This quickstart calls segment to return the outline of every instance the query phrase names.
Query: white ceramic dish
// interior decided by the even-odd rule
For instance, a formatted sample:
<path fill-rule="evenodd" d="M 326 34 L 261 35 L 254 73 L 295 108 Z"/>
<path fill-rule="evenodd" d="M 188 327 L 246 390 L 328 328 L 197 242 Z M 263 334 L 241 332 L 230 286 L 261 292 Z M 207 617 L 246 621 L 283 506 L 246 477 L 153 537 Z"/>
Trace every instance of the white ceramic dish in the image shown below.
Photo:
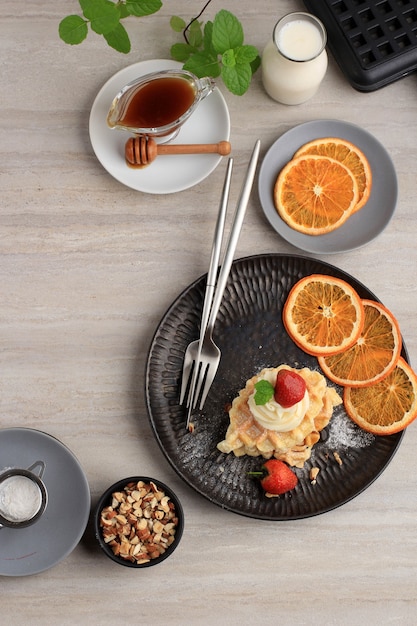
<path fill-rule="evenodd" d="M 306 123 L 293 128 L 280 137 L 271 147 L 266 154 L 260 169 L 258 187 L 261 204 L 266 217 L 278 234 L 291 244 L 304 251 L 321 254 L 346 252 L 364 246 L 379 235 L 389 223 L 395 210 L 398 192 L 398 186 L 396 174 L 391 158 L 380 142 L 368 132 L 353 124 L 336 120 L 319 120 Z M 326 235 L 312 236 L 301 233 L 291 228 L 282 220 L 274 206 L 273 191 L 278 174 L 283 167 L 303 144 L 316 138 L 333 136 L 349 140 L 364 152 L 370 164 L 373 178 L 371 194 L 367 204 L 359 211 L 350 217 L 341 227 Z"/>
<path fill-rule="evenodd" d="M 0 575 L 9 576 L 22 576 L 36 574 L 52 567 L 69 555 L 79 542 L 86 528 L 90 511 L 90 492 L 86 477 L 78 461 L 70 450 L 55 438 L 43 432 L 34 429 L 20 428 L 0 429 L 0 469 L 11 467 L 28 467 L 38 459 L 45 462 L 45 470 L 42 478 L 48 493 L 48 503 L 45 511 L 39 520 L 27 528 L 15 529 L 4 527 L 0 529 Z"/>
<path fill-rule="evenodd" d="M 202 181 L 215 169 L 222 159 L 220 155 L 192 155 L 160 156 L 152 163 L 144 169 L 134 169 L 126 165 L 124 153 L 125 145 L 130 133 L 108 127 L 106 119 L 112 100 L 121 88 L 131 81 L 147 73 L 167 69 L 183 67 L 180 63 L 170 60 L 150 60 L 137 63 L 121 70 L 108 80 L 98 93 L 91 109 L 89 124 L 90 139 L 96 156 L 105 169 L 116 179 L 123 184 L 136 190 L 154 194 L 165 194 L 182 191 Z M 178 135 L 171 143 L 214 143 L 229 139 L 230 131 L 230 119 L 227 105 L 217 86 L 213 92 L 202 101 L 189 119 L 185 122 Z"/>

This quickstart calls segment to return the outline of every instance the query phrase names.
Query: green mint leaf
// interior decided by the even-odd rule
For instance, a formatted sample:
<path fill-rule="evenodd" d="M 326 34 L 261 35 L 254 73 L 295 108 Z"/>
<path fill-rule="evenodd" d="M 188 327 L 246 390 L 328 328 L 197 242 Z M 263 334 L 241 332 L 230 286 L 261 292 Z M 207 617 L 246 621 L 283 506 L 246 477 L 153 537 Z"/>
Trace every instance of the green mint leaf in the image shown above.
<path fill-rule="evenodd" d="M 129 16 L 130 14 L 127 8 L 125 3 L 121 3 L 119 2 L 117 6 L 118 6 L 119 13 L 120 15 L 120 19 L 123 19 Z"/>
<path fill-rule="evenodd" d="M 70 15 L 62 20 L 59 25 L 59 37 L 66 43 L 72 45 L 80 44 L 87 37 L 88 31 L 88 24 L 84 19 L 76 15 Z"/>
<path fill-rule="evenodd" d="M 221 10 L 216 15 L 213 24 L 213 30 L 212 41 L 214 48 L 218 54 L 222 54 L 227 50 L 235 48 L 243 45 L 244 37 L 242 25 L 238 19 L 231 13 L 225 10 Z"/>
<path fill-rule="evenodd" d="M 179 62 L 184 63 L 190 58 L 191 54 L 195 53 L 197 50 L 188 44 L 184 43 L 177 43 L 172 46 L 170 50 L 171 56 L 173 59 Z"/>
<path fill-rule="evenodd" d="M 222 70 L 221 72 L 222 78 L 227 88 L 235 95 L 243 95 L 249 87 L 252 76 L 252 72 L 250 64 L 241 64 L 230 67 L 222 66 Z"/>
<path fill-rule="evenodd" d="M 203 33 L 201 27 L 201 25 L 196 19 L 190 26 L 188 33 L 188 40 L 191 46 L 196 48 L 200 48 L 203 42 Z"/>
<path fill-rule="evenodd" d="M 171 51 L 171 56 L 184 64 L 184 69 L 188 70 L 200 77 L 209 76 L 214 78 L 221 77 L 227 89 L 235 95 L 243 95 L 249 87 L 253 75 L 260 66 L 261 58 L 256 47 L 249 45 L 244 45 L 244 36 L 242 24 L 232 13 L 226 10 L 220 10 L 215 16 L 214 21 L 207 21 L 204 25 L 195 18 L 187 28 L 184 19 L 174 16 L 171 20 L 171 25 L 173 29 L 179 32 L 187 29 L 187 39 L 193 50 L 179 44 L 172 46 Z"/>
<path fill-rule="evenodd" d="M 109 46 L 117 51 L 125 54 L 129 53 L 131 49 L 131 45 L 129 37 L 127 32 L 123 25 L 119 23 L 114 30 L 109 33 L 103 35 Z"/>
<path fill-rule="evenodd" d="M 115 29 L 120 19 L 120 14 L 116 5 L 108 0 L 79 0 L 85 18 L 89 20 L 92 30 L 98 34 L 105 34 L 110 32 Z"/>
<path fill-rule="evenodd" d="M 141 17 L 153 14 L 157 12 L 162 6 L 162 0 L 126 0 L 126 8 L 129 14 L 137 17 Z"/>
<path fill-rule="evenodd" d="M 170 20 L 170 25 L 173 31 L 176 32 L 180 33 L 185 29 L 186 25 L 186 23 L 184 19 L 180 17 L 176 16 L 172 16 Z"/>
<path fill-rule="evenodd" d="M 204 25 L 203 38 L 203 49 L 206 54 L 210 55 L 214 58 L 218 59 L 218 54 L 215 49 L 213 45 L 213 22 L 209 21 Z"/>
<path fill-rule="evenodd" d="M 258 54 L 256 58 L 250 63 L 252 74 L 256 74 L 255 73 L 259 68 L 261 64 L 261 58 L 259 54 Z"/>
<path fill-rule="evenodd" d="M 204 32 L 203 45 L 205 50 L 207 51 L 212 50 L 214 53 L 213 43 L 212 45 L 213 33 L 213 22 L 211 21 L 207 21 L 204 27 Z"/>
<path fill-rule="evenodd" d="M 245 46 L 240 46 L 234 49 L 235 59 L 236 57 L 236 63 L 251 63 L 259 56 L 257 48 L 253 46 L 247 45 L 243 45 Z"/>
<path fill-rule="evenodd" d="M 231 68 L 235 66 L 237 61 L 235 55 L 235 53 L 233 49 L 229 49 L 231 50 L 226 50 L 222 56 L 222 62 L 225 67 L 227 67 Z"/>
<path fill-rule="evenodd" d="M 220 64 L 216 58 L 204 52 L 198 52 L 193 54 L 184 65 L 184 69 L 194 73 L 198 77 L 210 76 L 214 78 L 218 77 L 221 72 Z"/>
<path fill-rule="evenodd" d="M 256 405 L 263 405 L 267 403 L 273 397 L 274 393 L 274 386 L 268 381 L 263 379 L 255 383 L 255 393 L 254 400 Z"/>

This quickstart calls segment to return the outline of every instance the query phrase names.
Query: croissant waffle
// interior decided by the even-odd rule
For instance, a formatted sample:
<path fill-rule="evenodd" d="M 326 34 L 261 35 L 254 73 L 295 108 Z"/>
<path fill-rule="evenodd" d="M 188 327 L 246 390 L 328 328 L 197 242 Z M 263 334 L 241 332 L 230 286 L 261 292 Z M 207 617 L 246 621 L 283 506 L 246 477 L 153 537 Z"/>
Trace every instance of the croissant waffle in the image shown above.
<path fill-rule="evenodd" d="M 299 370 L 285 366 L 284 367 L 297 372 L 305 380 L 310 402 L 309 407 L 301 423 L 293 430 L 286 432 L 279 432 L 264 428 L 256 421 L 251 412 L 248 403 L 248 399 L 254 391 L 254 384 L 264 377 L 265 370 L 248 380 L 245 387 L 233 401 L 232 406 L 229 412 L 230 424 L 227 430 L 225 439 L 218 444 L 218 449 L 226 454 L 232 452 L 237 456 L 247 455 L 268 458 L 274 457 L 287 462 L 290 466 L 302 467 L 310 457 L 312 447 L 320 440 L 320 432 L 329 422 L 332 416 L 334 407 L 342 403 L 341 399 L 334 388 L 327 387 L 326 379 L 318 372 L 305 368 Z"/>

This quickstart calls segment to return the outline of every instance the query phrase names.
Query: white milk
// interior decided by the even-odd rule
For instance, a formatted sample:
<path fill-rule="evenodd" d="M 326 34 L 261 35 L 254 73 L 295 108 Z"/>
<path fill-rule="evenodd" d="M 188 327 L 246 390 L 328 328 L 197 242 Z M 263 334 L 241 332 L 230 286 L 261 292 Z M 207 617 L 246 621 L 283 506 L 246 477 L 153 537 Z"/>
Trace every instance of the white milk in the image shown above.
<path fill-rule="evenodd" d="M 273 38 L 265 47 L 262 58 L 262 77 L 265 90 L 274 99 L 284 104 L 293 105 L 299 104 L 308 100 L 315 94 L 326 73 L 328 60 L 325 48 L 326 40 L 326 32 L 320 21 L 312 15 L 304 13 L 295 13 L 288 15 L 278 22 L 274 30 Z"/>
<path fill-rule="evenodd" d="M 295 19 L 284 24 L 276 33 L 276 44 L 278 48 L 284 56 L 291 60 L 298 61 L 307 61 L 313 59 L 319 55 L 323 47 L 323 37 L 315 24 L 304 19 Z"/>

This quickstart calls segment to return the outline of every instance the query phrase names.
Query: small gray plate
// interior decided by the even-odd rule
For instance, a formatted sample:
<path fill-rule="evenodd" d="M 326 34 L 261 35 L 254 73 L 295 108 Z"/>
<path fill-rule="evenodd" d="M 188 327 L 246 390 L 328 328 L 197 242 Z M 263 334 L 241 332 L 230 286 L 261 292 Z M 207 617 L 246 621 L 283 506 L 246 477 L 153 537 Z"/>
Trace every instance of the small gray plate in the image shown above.
<path fill-rule="evenodd" d="M 306 123 L 295 127 L 284 134 L 273 144 L 266 154 L 260 169 L 258 186 L 260 201 L 266 217 L 278 234 L 291 244 L 302 250 L 313 253 L 322 254 L 346 252 L 364 246 L 378 236 L 388 224 L 392 217 L 396 206 L 398 191 L 397 177 L 391 158 L 380 142 L 368 132 L 353 124 L 336 120 L 319 120 Z M 364 207 L 352 216 L 339 228 L 328 234 L 315 236 L 303 234 L 289 227 L 280 217 L 274 205 L 273 192 L 275 183 L 280 171 L 302 145 L 320 137 L 337 137 L 348 140 L 361 149 L 368 159 L 372 173 L 372 186 L 370 198 Z"/>
<path fill-rule="evenodd" d="M 0 429 L 0 449 L 1 469 L 8 467 L 28 467 L 37 460 L 43 460 L 46 467 L 42 478 L 48 492 L 48 503 L 45 512 L 37 522 L 27 528 L 15 529 L 4 527 L 0 529 L 0 575 L 9 576 L 22 576 L 36 574 L 52 567 L 69 554 L 79 542 L 86 528 L 90 511 L 90 493 L 88 483 L 80 464 L 70 450 L 55 438 L 43 432 L 34 429 L 20 428 Z"/>

